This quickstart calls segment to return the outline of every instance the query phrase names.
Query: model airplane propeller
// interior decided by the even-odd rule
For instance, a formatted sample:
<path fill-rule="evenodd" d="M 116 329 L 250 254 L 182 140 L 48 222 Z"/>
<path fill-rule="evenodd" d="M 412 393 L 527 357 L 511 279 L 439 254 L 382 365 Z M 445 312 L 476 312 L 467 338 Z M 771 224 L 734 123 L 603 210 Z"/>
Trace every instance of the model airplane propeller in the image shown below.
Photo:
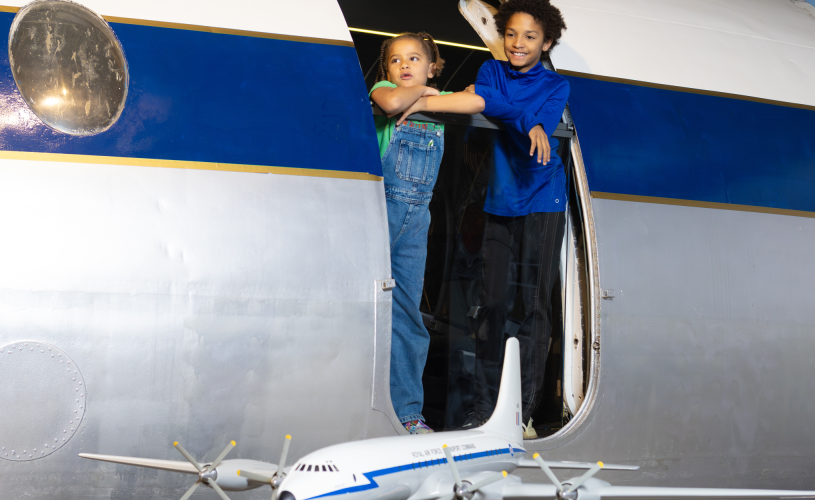
<path fill-rule="evenodd" d="M 187 500 L 200 484 L 210 487 L 224 500 L 229 500 L 224 491 L 242 491 L 268 484 L 272 489 L 272 500 L 303 500 L 341 498 L 352 500 L 494 500 L 597 500 L 768 499 L 815 498 L 815 491 L 632 487 L 616 487 L 593 476 L 601 470 L 636 471 L 638 466 L 590 463 L 544 461 L 537 453 L 529 460 L 523 445 L 523 429 L 520 423 L 521 407 L 520 359 L 518 341 L 512 337 L 507 342 L 500 389 L 494 413 L 485 425 L 472 430 L 372 439 L 334 445 L 305 455 L 287 471 L 286 463 L 291 437 L 286 435 L 279 463 L 275 464 L 242 459 L 223 460 L 236 444 L 232 441 L 211 464 L 200 464 L 177 442 L 176 447 L 189 463 L 171 461 L 85 454 L 79 455 L 85 458 L 199 475 L 197 480 L 181 499 Z M 540 468 L 553 484 L 521 484 L 520 478 L 506 474 L 518 468 Z M 551 469 L 585 469 L 584 475 L 563 482 L 559 481 Z"/>
<path fill-rule="evenodd" d="M 230 500 L 224 491 L 244 491 L 260 487 L 265 484 L 272 485 L 272 500 L 276 500 L 278 489 L 285 476 L 285 463 L 292 436 L 286 435 L 279 465 L 259 461 L 242 459 L 224 460 L 226 456 L 236 445 L 236 441 L 231 441 L 212 463 L 200 463 L 182 446 L 177 441 L 173 445 L 189 463 L 167 460 L 147 459 L 80 453 L 82 458 L 190 474 L 198 474 L 198 479 L 184 494 L 180 500 L 188 500 L 198 487 L 202 484 L 215 490 L 222 500 Z"/>
<path fill-rule="evenodd" d="M 225 457 L 236 445 L 233 439 L 211 464 L 202 466 L 176 441 L 173 445 L 198 471 L 199 478 L 185 493 L 180 500 L 187 500 L 193 493 L 199 485 L 203 483 L 213 488 L 223 500 L 230 500 L 216 482 L 217 476 L 217 467 Z"/>
<path fill-rule="evenodd" d="M 237 474 L 250 480 L 261 483 L 270 484 L 273 490 L 272 500 L 277 500 L 279 488 L 285 476 L 284 470 L 287 457 L 291 440 L 291 435 L 286 435 L 283 446 L 283 448 L 276 472 L 272 476 L 268 476 L 244 470 L 238 470 Z"/>
<path fill-rule="evenodd" d="M 443 444 L 443 451 L 446 457 L 446 461 L 450 468 L 455 482 L 455 490 L 451 493 L 441 496 L 436 500 L 452 500 L 455 498 L 458 500 L 469 500 L 482 488 L 498 481 L 506 477 L 508 472 L 504 471 L 494 474 L 474 483 L 462 480 L 457 467 L 455 464 L 455 460 L 451 451 L 447 444 Z"/>
<path fill-rule="evenodd" d="M 544 472 L 557 489 L 556 495 L 558 499 L 568 499 L 572 500 L 576 498 L 578 488 L 603 468 L 603 463 L 599 462 L 591 467 L 589 470 L 570 484 L 564 485 L 560 482 L 551 469 L 538 453 L 534 453 L 533 458 Z"/>

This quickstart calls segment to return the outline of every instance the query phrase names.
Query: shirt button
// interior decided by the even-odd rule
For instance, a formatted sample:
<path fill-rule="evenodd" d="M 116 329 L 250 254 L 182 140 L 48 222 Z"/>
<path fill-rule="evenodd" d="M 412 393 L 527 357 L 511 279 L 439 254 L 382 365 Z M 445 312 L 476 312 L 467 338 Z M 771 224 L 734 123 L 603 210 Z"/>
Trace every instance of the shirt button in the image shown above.
<path fill-rule="evenodd" d="M 555 202 L 558 203 L 559 203 L 559 199 L 556 199 Z"/>

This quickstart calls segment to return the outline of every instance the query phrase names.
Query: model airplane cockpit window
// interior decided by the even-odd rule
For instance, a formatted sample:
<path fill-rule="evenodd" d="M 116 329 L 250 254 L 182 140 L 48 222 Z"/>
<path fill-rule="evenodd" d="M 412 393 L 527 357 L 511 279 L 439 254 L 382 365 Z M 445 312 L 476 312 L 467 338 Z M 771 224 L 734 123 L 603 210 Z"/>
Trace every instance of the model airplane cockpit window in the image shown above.
<path fill-rule="evenodd" d="M 43 122 L 54 129 L 72 135 L 87 136 L 105 131 L 114 124 L 122 112 L 127 94 L 129 77 L 124 53 L 113 31 L 100 16 L 79 4 L 63 1 L 46 0 L 31 3 L 20 10 L 13 22 L 9 36 L 9 61 L 16 84 L 26 103 Z"/>

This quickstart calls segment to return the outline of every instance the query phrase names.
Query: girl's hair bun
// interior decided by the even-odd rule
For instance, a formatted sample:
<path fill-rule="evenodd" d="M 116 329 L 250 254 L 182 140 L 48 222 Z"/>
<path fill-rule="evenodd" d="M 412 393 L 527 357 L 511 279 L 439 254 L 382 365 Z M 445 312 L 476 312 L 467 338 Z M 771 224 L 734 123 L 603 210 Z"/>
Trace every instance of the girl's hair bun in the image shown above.
<path fill-rule="evenodd" d="M 391 45 L 398 40 L 408 38 L 418 41 L 421 45 L 427 57 L 431 58 L 431 62 L 437 64 L 433 78 L 440 77 L 445 61 L 441 57 L 438 47 L 433 38 L 429 33 L 423 31 L 418 33 L 405 32 L 386 40 L 382 43 L 379 62 L 379 67 L 376 79 L 377 82 L 382 81 L 387 79 L 386 61 L 388 58 Z M 435 86 L 433 82 L 429 82 L 430 86 Z"/>

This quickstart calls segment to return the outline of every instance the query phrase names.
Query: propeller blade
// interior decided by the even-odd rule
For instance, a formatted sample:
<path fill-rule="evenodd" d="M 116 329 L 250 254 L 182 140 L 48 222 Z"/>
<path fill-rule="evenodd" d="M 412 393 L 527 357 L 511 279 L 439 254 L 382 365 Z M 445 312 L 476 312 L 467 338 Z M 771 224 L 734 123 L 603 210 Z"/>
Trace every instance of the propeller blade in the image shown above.
<path fill-rule="evenodd" d="M 239 476 L 244 477 L 252 481 L 268 484 L 272 482 L 273 478 L 268 476 L 263 475 L 251 472 L 250 471 L 238 470 L 237 473 Z"/>
<path fill-rule="evenodd" d="M 223 500 L 230 500 L 223 490 L 219 487 L 215 481 L 210 481 L 209 480 L 208 485 L 212 487 L 221 498 Z"/>
<path fill-rule="evenodd" d="M 215 460 L 212 464 L 211 468 L 216 468 L 227 454 L 236 446 L 236 443 L 233 439 L 225 448 Z"/>
<path fill-rule="evenodd" d="M 540 467 L 550 480 L 557 488 L 558 490 L 562 490 L 563 486 L 546 463 L 540 456 L 537 452 L 533 455 L 533 459 L 538 463 Z"/>
<path fill-rule="evenodd" d="M 173 445 L 192 465 L 196 467 L 199 472 L 203 470 L 202 466 L 176 441 Z"/>
<path fill-rule="evenodd" d="M 181 498 L 181 500 L 188 500 L 196 489 L 201 483 L 200 479 L 194 483 L 185 493 Z"/>
<path fill-rule="evenodd" d="M 448 463 L 451 469 L 452 473 L 457 489 L 462 487 L 462 483 L 461 478 L 456 465 L 451 451 L 445 443 L 443 446 L 443 451 L 447 459 L 447 463 Z"/>
<path fill-rule="evenodd" d="M 491 476 L 489 476 L 473 484 L 472 488 L 470 488 L 470 491 L 477 491 L 484 487 L 488 485 L 504 479 L 507 475 L 507 471 L 502 471 L 501 473 L 497 473 Z"/>
<path fill-rule="evenodd" d="M 455 494 L 454 492 L 439 497 L 435 500 L 452 500 L 455 498 Z"/>
<path fill-rule="evenodd" d="M 581 476 L 569 487 L 568 492 L 572 492 L 576 490 L 587 480 L 593 476 L 603 468 L 603 462 L 598 462 L 594 466 Z"/>
<path fill-rule="evenodd" d="M 280 477 L 283 473 L 283 469 L 284 470 L 288 452 L 291 441 L 291 436 L 286 434 L 284 442 L 283 448 L 277 471 L 274 476 Z"/>

